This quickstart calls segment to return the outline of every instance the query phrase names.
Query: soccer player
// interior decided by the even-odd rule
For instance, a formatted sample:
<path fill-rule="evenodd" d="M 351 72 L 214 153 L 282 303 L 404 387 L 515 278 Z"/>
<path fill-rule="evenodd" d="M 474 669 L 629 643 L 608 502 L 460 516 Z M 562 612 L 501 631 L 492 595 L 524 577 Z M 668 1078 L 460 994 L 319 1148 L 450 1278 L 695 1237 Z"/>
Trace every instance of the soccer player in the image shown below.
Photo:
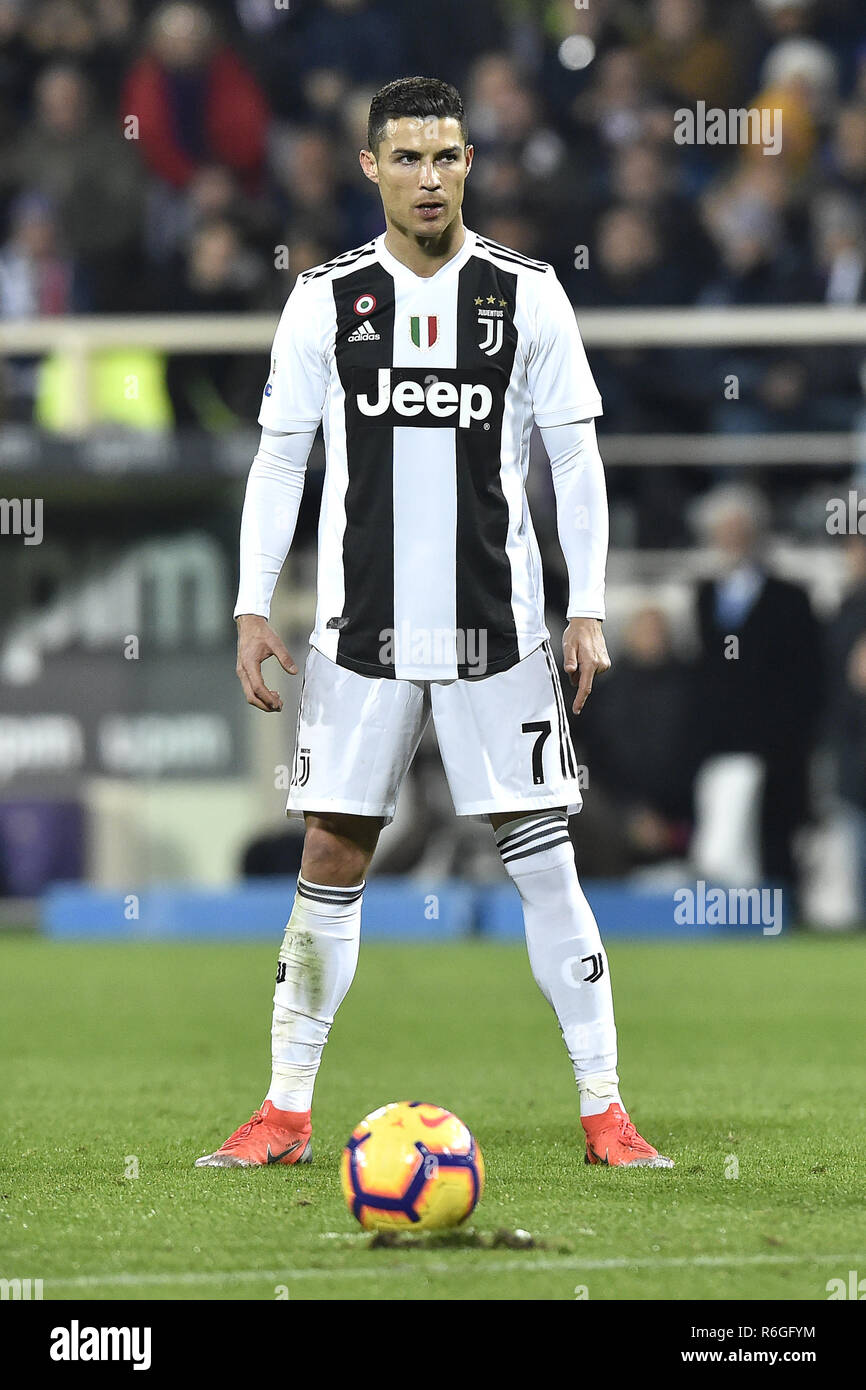
<path fill-rule="evenodd" d="M 272 1026 L 272 1080 L 262 1107 L 199 1166 L 246 1166 L 309 1161 L 313 1088 L 329 1029 L 355 974 L 365 878 L 382 827 L 392 819 L 400 786 L 431 716 L 457 815 L 489 818 L 504 864 L 522 899 L 529 956 L 535 979 L 556 1013 L 577 1082 L 588 1162 L 622 1166 L 673 1166 L 638 1134 L 620 1100 L 610 979 L 597 924 L 578 881 L 567 817 L 582 806 L 563 695 L 545 624 L 541 561 L 525 495 L 531 429 L 537 422 L 553 469 L 559 535 L 571 585 L 563 654 L 579 714 L 597 674 L 610 668 L 602 628 L 608 527 L 606 493 L 593 420 L 602 409 L 569 301 L 550 266 L 492 242 L 464 227 L 460 206 L 473 159 L 461 96 L 443 81 L 416 77 L 390 83 L 373 98 L 361 168 L 382 194 L 385 234 L 299 276 L 277 328 L 261 412 L 262 439 L 248 479 L 242 518 L 237 670 L 249 704 L 267 713 L 281 710 L 281 697 L 265 685 L 260 666 L 271 655 L 293 676 L 298 666 L 268 621 L 272 593 L 292 541 L 310 448 L 323 420 L 327 467 L 319 526 L 317 613 L 302 686 L 288 812 L 305 818 L 305 841 L 296 895 L 279 954 Z"/>

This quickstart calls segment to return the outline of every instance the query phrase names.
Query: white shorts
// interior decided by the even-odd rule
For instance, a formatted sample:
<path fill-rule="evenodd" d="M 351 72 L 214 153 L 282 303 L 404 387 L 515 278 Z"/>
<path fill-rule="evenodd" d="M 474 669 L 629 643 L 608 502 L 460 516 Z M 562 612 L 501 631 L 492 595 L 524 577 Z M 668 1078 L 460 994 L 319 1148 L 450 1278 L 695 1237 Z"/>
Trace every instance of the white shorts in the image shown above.
<path fill-rule="evenodd" d="M 456 815 L 483 817 L 492 812 L 541 810 L 565 805 L 569 815 L 581 809 L 580 772 L 570 737 L 564 697 L 548 641 L 514 666 L 481 679 L 428 681 L 366 677 L 340 666 L 312 647 L 308 655 L 300 701 L 291 783 L 286 809 L 288 815 L 328 811 L 393 819 L 399 791 L 431 715 Z"/>

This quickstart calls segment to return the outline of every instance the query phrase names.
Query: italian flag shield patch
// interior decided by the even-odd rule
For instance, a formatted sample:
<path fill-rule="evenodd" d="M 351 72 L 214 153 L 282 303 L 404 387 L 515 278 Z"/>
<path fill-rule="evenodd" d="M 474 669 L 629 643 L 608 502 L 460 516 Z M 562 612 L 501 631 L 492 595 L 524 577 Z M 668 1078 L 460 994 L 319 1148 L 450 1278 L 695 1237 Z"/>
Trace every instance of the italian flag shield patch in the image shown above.
<path fill-rule="evenodd" d="M 423 350 L 431 348 L 438 339 L 438 315 L 430 316 L 410 316 L 410 336 L 415 347 Z"/>

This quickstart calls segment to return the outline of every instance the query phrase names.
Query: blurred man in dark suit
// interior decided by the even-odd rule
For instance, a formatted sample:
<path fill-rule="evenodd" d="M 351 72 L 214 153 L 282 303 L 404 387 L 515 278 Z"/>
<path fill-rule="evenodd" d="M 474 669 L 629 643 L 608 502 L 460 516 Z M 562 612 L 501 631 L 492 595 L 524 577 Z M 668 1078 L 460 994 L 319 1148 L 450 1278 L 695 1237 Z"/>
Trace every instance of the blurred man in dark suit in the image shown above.
<path fill-rule="evenodd" d="M 694 777 L 694 670 L 676 654 L 668 615 L 658 606 L 648 605 L 636 609 L 623 632 L 617 661 L 605 685 L 605 701 L 585 708 L 574 730 L 586 752 L 594 802 L 607 814 L 582 816 L 575 827 L 584 853 L 588 850 L 585 828 L 594 824 L 602 831 L 608 853 L 615 850 L 621 857 L 621 871 L 686 855 L 691 825 L 691 790 Z M 609 871 L 615 871 L 606 856 L 600 863 Z"/>
<path fill-rule="evenodd" d="M 807 593 L 801 586 L 778 578 L 769 571 L 766 556 L 767 506 L 758 491 L 734 485 L 719 487 L 702 500 L 697 520 L 718 558 L 718 577 L 700 583 L 697 595 L 697 618 L 700 648 L 698 730 L 703 758 L 732 753 L 753 753 L 762 760 L 764 775 L 759 817 L 761 874 L 793 892 L 797 883 L 792 838 L 809 814 L 808 773 L 822 698 L 821 633 Z"/>
<path fill-rule="evenodd" d="M 846 593 L 828 632 L 828 668 L 830 688 L 826 724 L 827 736 L 834 755 L 837 790 L 855 850 L 860 919 L 866 921 L 866 536 L 851 535 L 846 544 Z"/>

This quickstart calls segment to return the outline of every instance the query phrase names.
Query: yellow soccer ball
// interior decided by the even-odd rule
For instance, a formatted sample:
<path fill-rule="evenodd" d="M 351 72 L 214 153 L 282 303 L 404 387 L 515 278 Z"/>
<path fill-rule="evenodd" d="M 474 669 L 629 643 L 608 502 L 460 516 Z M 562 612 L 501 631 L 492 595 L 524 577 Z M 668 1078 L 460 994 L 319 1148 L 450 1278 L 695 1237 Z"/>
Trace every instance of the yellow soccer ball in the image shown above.
<path fill-rule="evenodd" d="M 343 1152 L 341 1174 L 343 1191 L 349 1209 L 366 1230 L 432 1230 L 457 1226 L 471 1214 L 480 1198 L 485 1178 L 482 1154 L 471 1132 L 456 1115 L 436 1105 L 416 1101 L 387 1104 L 368 1115 L 354 1130 Z"/>

